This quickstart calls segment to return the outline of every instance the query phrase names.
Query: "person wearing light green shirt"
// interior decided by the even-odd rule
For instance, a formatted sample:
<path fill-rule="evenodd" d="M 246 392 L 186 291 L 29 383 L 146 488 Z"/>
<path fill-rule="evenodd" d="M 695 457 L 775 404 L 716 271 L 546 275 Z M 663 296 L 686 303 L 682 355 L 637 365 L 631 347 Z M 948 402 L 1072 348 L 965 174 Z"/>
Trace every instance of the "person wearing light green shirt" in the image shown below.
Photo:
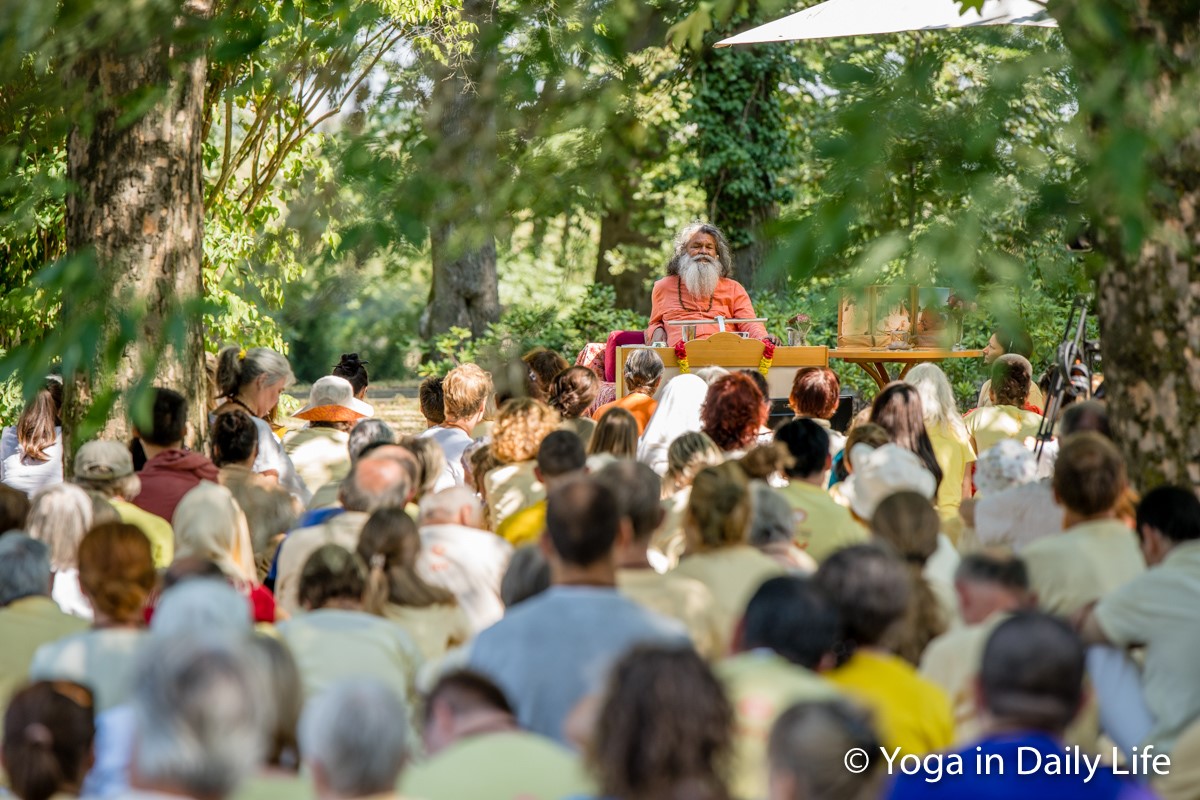
<path fill-rule="evenodd" d="M 592 795 L 594 787 L 574 754 L 553 740 L 520 729 L 507 699 L 496 685 L 477 673 L 462 671 L 444 675 L 427 696 L 423 733 L 427 760 L 412 765 L 400 778 L 400 795 L 428 800 L 459 800 L 463 798 L 484 797 L 499 800 L 557 800 L 564 797 Z"/>
<path fill-rule="evenodd" d="M 869 540 L 867 529 L 854 519 L 849 510 L 835 501 L 823 487 L 823 478 L 830 465 L 828 433 L 812 419 L 796 419 L 779 428 L 775 435 L 776 442 L 785 444 L 794 462 L 784 470 L 789 483 L 779 491 L 793 509 L 796 543 L 819 563 L 837 549 Z"/>
<path fill-rule="evenodd" d="M 764 582 L 748 603 L 733 656 L 714 666 L 736 715 L 734 754 L 729 781 L 733 796 L 740 798 L 763 798 L 767 796 L 767 772 L 765 766 L 770 729 L 779 715 L 795 703 L 838 699 L 843 694 L 817 672 L 834 666 L 833 652 L 838 630 L 835 610 L 809 579 L 796 576 L 780 576 Z"/>

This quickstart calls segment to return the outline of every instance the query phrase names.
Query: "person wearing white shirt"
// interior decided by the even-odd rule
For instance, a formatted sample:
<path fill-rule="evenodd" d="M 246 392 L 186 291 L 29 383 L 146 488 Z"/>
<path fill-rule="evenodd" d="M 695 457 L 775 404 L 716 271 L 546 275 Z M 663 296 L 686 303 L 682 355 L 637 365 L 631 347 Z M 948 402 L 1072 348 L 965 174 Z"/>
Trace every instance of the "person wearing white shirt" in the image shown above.
<path fill-rule="evenodd" d="M 493 390 L 491 375 L 475 364 L 466 364 L 449 371 L 442 383 L 444 402 L 445 420 L 442 424 L 429 428 L 420 434 L 420 438 L 432 438 L 442 448 L 446 461 L 443 473 L 434 486 L 434 492 L 465 484 L 465 476 L 462 461 L 463 454 L 473 442 L 471 431 L 482 421 L 486 411 L 487 400 Z"/>

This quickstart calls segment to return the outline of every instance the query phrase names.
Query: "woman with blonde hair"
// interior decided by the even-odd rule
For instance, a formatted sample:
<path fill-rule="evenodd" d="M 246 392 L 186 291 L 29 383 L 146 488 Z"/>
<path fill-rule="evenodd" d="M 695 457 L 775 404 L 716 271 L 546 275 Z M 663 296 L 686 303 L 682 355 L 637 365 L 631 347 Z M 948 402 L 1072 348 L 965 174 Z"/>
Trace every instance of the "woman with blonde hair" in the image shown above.
<path fill-rule="evenodd" d="M 177 559 L 190 557 L 215 563 L 233 586 L 250 599 L 253 609 L 255 622 L 274 622 L 276 617 L 275 603 L 271 592 L 259 583 L 253 546 L 246 518 L 229 489 L 211 482 L 202 482 L 182 497 L 173 519 Z"/>
<path fill-rule="evenodd" d="M 50 376 L 26 406 L 14 426 L 5 427 L 0 435 L 0 482 L 30 496 L 39 489 L 60 483 L 63 479 L 61 422 L 59 418 L 63 395 L 62 379 L 58 376 Z"/>
<path fill-rule="evenodd" d="M 676 570 L 678 574 L 698 580 L 709 588 L 715 598 L 725 642 L 731 641 L 733 630 L 753 592 L 767 579 L 784 572 L 783 566 L 748 543 L 748 538 L 752 517 L 752 502 L 748 477 L 736 462 L 727 462 L 704 468 L 695 476 L 683 524 L 687 544 L 685 554 Z"/>
<path fill-rule="evenodd" d="M 438 659 L 452 648 L 462 644 L 470 637 L 470 626 L 453 593 L 444 588 L 427 583 L 417 572 L 417 561 L 421 551 L 421 540 L 416 524 L 402 509 L 381 509 L 374 512 L 363 527 L 357 550 L 358 555 L 369 568 L 366 590 L 363 603 L 364 610 L 395 622 L 408 632 L 427 661 Z"/>
<path fill-rule="evenodd" d="M 693 479 L 703 468 L 723 463 L 725 459 L 724 453 L 706 434 L 696 431 L 683 434 L 672 442 L 667 453 L 667 468 L 663 483 L 663 498 L 664 520 L 651 539 L 650 549 L 664 557 L 667 566 L 674 568 L 687 546 L 683 531 L 683 521 L 690 498 Z"/>
<path fill-rule="evenodd" d="M 92 607 L 84 595 L 79 581 L 78 552 L 80 542 L 93 525 L 94 507 L 91 497 L 79 486 L 64 483 L 42 488 L 33 497 L 25 530 L 31 538 L 44 542 L 50 549 L 51 567 L 54 574 L 52 598 L 63 612 L 89 620 L 93 617 Z"/>
<path fill-rule="evenodd" d="M 971 496 L 970 464 L 978 458 L 971 444 L 971 439 L 957 407 L 952 388 L 946 375 L 935 363 L 916 364 L 903 380 L 916 389 L 920 398 L 927 434 L 932 445 L 935 457 L 944 475 L 937 494 L 938 512 L 944 523 L 954 527 L 959 525 L 958 510 L 963 500 Z"/>
<path fill-rule="evenodd" d="M 227 346 L 219 351 L 216 377 L 219 395 L 225 400 L 214 412 L 216 416 L 240 408 L 250 415 L 258 432 L 258 450 L 252 469 L 255 473 L 268 473 L 276 475 L 281 486 L 306 505 L 312 496 L 298 475 L 292 462 L 270 422 L 277 408 L 280 396 L 295 379 L 289 363 L 284 356 L 268 348 L 242 348 Z"/>
<path fill-rule="evenodd" d="M 491 453 L 502 465 L 484 475 L 484 487 L 493 530 L 510 515 L 545 498 L 545 489 L 534 473 L 536 455 L 543 439 L 560 426 L 561 419 L 558 413 L 541 401 L 528 398 L 515 398 L 506 402 L 499 411 L 492 432 Z"/>

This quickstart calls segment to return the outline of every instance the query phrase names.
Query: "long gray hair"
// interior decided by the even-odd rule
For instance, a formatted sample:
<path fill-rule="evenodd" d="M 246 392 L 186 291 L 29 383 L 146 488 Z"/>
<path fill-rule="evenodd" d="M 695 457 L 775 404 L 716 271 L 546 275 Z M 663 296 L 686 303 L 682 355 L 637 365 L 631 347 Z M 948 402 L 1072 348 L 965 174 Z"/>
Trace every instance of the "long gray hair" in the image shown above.
<path fill-rule="evenodd" d="M 686 248 L 691 239 L 696 235 L 700 233 L 711 235 L 717 243 L 718 258 L 721 268 L 719 276 L 729 278 L 732 274 L 732 255 L 728 242 L 720 229 L 713 225 L 697 221 L 685 226 L 676 236 L 673 255 L 668 263 L 667 270 L 667 275 L 678 275 L 681 261 L 686 254 Z"/>

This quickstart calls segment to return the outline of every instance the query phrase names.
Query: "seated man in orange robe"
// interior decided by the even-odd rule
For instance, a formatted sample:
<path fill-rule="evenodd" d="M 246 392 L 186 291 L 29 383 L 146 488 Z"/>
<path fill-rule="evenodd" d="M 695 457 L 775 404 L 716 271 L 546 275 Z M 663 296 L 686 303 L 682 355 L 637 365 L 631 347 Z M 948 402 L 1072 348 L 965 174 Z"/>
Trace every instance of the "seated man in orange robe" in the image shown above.
<path fill-rule="evenodd" d="M 717 227 L 701 223 L 693 223 L 684 228 L 676 240 L 675 253 L 668 264 L 666 277 L 656 282 L 653 288 L 651 317 L 646 334 L 646 342 L 664 341 L 672 347 L 683 338 L 683 326 L 665 324 L 671 320 L 710 319 L 719 316 L 729 319 L 755 318 L 755 314 L 749 296 L 741 284 L 731 278 L 732 260 L 728 243 Z M 759 323 L 726 324 L 726 330 L 748 332 L 751 338 L 766 339 L 768 334 L 763 324 Z M 696 338 L 704 338 L 719 331 L 718 324 L 697 325 Z"/>

